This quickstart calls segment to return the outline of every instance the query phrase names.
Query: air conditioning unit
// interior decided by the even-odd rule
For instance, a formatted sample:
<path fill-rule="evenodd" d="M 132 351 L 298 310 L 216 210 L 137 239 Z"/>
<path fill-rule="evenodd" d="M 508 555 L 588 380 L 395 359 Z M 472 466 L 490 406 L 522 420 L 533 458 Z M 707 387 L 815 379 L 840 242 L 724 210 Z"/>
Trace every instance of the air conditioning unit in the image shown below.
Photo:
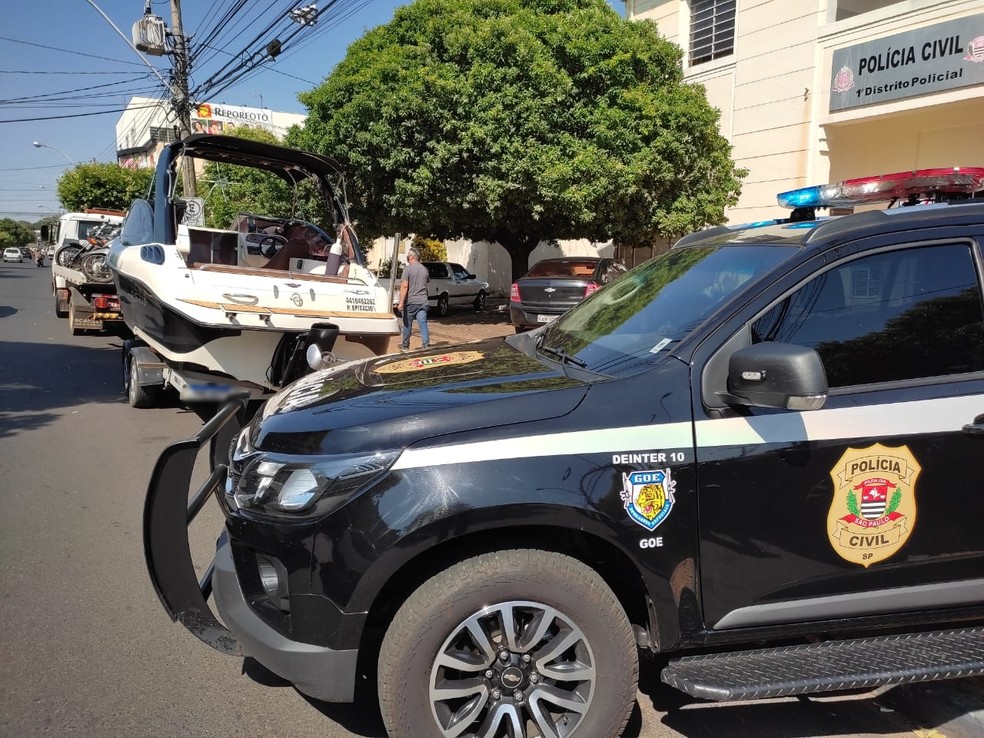
<path fill-rule="evenodd" d="M 144 15 L 141 19 L 134 23 L 132 30 L 132 36 L 133 44 L 138 51 L 154 56 L 161 56 L 168 53 L 166 41 L 167 30 L 163 18 L 153 15 Z"/>

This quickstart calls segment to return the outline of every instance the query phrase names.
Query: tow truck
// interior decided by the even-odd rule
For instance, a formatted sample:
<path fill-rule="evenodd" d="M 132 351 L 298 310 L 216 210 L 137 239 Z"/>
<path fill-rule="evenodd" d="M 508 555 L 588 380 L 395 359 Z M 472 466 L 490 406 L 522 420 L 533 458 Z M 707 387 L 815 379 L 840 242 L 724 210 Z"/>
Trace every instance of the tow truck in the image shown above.
<path fill-rule="evenodd" d="M 66 213 L 59 218 L 58 239 L 52 258 L 52 290 L 55 300 L 55 315 L 60 318 L 68 318 L 71 335 L 100 331 L 112 324 L 123 325 L 118 296 L 106 263 L 105 251 L 95 248 L 105 244 L 106 239 L 99 234 L 120 225 L 125 214 L 121 211 L 105 209 L 88 209 L 83 212 Z"/>
<path fill-rule="evenodd" d="M 984 168 L 909 171 L 781 193 L 791 217 L 701 231 L 606 285 L 557 320 L 527 334 L 353 362 L 311 374 L 282 389 L 240 430 L 241 407 L 227 404 L 194 438 L 168 446 L 156 463 L 144 506 L 145 553 L 151 579 L 166 612 L 199 639 L 225 654 L 252 657 L 315 699 L 346 702 L 363 679 L 375 679 L 384 724 L 392 738 L 451 738 L 455 736 L 617 738 L 635 701 L 640 647 L 668 656 L 662 680 L 694 697 L 724 702 L 984 675 L 984 505 L 978 464 L 984 444 Z M 213 494 L 225 516 L 213 563 L 199 581 L 185 528 Z M 231 448 L 204 483 L 191 494 L 193 465 L 200 448 Z M 885 199 L 899 206 L 838 217 L 817 217 L 819 208 L 865 205 Z"/>

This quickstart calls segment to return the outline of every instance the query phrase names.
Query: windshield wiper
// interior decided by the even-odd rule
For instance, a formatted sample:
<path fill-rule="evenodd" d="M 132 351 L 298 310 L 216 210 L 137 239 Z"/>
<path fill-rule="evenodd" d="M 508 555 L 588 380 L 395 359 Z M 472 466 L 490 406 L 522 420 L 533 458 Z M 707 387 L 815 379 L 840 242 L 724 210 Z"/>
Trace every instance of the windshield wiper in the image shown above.
<path fill-rule="evenodd" d="M 565 349 L 561 348 L 555 348 L 543 345 L 543 335 L 541 334 L 537 340 L 536 350 L 552 356 L 565 365 L 571 365 L 580 368 L 586 367 L 586 362 L 574 356 L 567 353 Z"/>

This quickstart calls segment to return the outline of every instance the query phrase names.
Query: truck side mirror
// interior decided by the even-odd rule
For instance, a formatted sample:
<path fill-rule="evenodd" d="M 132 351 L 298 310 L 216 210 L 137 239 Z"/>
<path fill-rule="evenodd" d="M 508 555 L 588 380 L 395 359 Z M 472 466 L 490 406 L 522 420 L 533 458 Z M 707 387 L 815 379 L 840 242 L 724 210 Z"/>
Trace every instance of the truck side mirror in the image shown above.
<path fill-rule="evenodd" d="M 40 235 L 41 241 L 46 243 L 49 241 L 50 233 L 50 228 L 48 224 L 42 224 L 40 230 Z"/>
<path fill-rule="evenodd" d="M 791 344 L 763 342 L 738 350 L 730 357 L 727 384 L 728 404 L 796 410 L 816 410 L 822 407 L 827 397 L 828 385 L 823 364 L 817 352 L 810 348 Z"/>

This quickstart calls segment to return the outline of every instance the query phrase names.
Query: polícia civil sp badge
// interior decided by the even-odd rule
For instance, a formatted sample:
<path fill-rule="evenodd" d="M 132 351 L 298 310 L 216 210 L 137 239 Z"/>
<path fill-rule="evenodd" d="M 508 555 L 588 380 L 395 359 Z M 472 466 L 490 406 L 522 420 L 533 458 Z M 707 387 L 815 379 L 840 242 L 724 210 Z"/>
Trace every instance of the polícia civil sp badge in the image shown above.
<path fill-rule="evenodd" d="M 676 484 L 671 478 L 670 468 L 660 470 L 638 471 L 622 475 L 623 489 L 620 496 L 629 515 L 635 522 L 651 531 L 663 522 L 669 514 L 675 501 L 673 494 Z"/>
<path fill-rule="evenodd" d="M 916 520 L 915 482 L 922 468 L 906 446 L 890 447 L 877 444 L 864 449 L 848 448 L 830 473 L 834 492 L 827 518 L 827 530 L 830 542 L 836 553 L 846 560 L 866 567 L 888 558 L 897 552 L 908 539 Z"/>

